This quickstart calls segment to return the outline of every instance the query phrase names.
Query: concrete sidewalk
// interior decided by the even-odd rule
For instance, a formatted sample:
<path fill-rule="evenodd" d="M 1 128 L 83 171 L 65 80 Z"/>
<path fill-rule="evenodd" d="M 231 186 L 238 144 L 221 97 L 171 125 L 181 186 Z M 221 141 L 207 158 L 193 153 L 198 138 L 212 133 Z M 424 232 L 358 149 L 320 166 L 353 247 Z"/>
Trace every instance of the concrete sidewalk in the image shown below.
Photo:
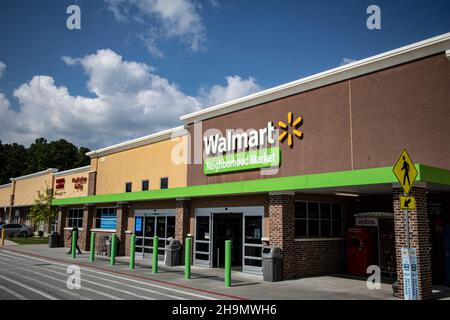
<path fill-rule="evenodd" d="M 196 267 L 192 266 L 191 271 L 192 278 L 188 280 L 184 279 L 184 266 L 167 267 L 160 261 L 158 274 L 152 274 L 150 259 L 136 259 L 136 269 L 130 271 L 127 257 L 117 257 L 115 266 L 110 266 L 107 257 L 97 255 L 94 263 L 89 263 L 89 252 L 84 253 L 73 260 L 67 253 L 68 248 L 48 248 L 48 245 L 21 245 L 8 248 L 11 250 L 63 262 L 83 265 L 128 275 L 138 276 L 143 281 L 162 281 L 176 285 L 181 285 L 249 299 L 276 300 L 289 300 L 293 299 L 306 300 L 326 300 L 395 299 L 392 294 L 391 284 L 382 284 L 380 290 L 369 290 L 364 280 L 351 279 L 340 276 L 328 276 L 309 278 L 271 283 L 263 281 L 262 277 L 243 273 L 239 271 L 232 271 L 232 288 L 224 288 L 224 269 L 213 269 Z"/>
<path fill-rule="evenodd" d="M 17 243 L 10 240 L 5 239 L 4 244 L 4 246 L 18 246 L 18 245 Z"/>

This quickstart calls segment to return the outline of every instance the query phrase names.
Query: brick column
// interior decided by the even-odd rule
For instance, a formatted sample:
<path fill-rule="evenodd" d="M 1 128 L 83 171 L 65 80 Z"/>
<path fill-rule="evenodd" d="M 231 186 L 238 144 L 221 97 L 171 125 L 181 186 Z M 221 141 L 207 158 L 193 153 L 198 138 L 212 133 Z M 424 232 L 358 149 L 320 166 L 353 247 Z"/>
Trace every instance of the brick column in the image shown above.
<path fill-rule="evenodd" d="M 181 263 L 184 263 L 184 241 L 186 238 L 188 233 L 190 233 L 190 199 L 177 199 L 176 204 L 175 230 L 175 239 L 179 240 L 182 244 L 181 253 L 182 251 L 181 258 Z M 191 253 L 193 256 L 193 250 L 192 248 Z M 190 260 L 193 261 L 192 256 Z"/>
<path fill-rule="evenodd" d="M 419 299 L 424 300 L 432 298 L 431 259 L 431 252 L 430 235 L 428 214 L 427 189 L 420 187 L 413 187 L 411 195 L 415 197 L 416 203 L 416 210 L 409 211 L 410 239 L 411 248 L 416 248 L 417 252 L 417 266 L 420 294 Z M 400 188 L 393 188 L 393 195 L 394 217 L 397 267 L 398 293 L 399 298 L 403 299 L 404 295 L 403 288 L 403 276 L 401 254 L 401 248 L 406 248 L 406 231 L 405 216 L 400 207 L 399 197 L 404 194 Z"/>
<path fill-rule="evenodd" d="M 268 205 L 270 224 L 270 245 L 278 246 L 282 249 L 284 257 L 282 270 L 283 280 L 291 279 L 295 277 L 295 261 L 296 257 L 294 248 L 295 240 L 295 222 L 294 218 L 295 204 L 295 193 L 271 193 L 268 197 L 269 207 Z"/>
<path fill-rule="evenodd" d="M 177 199 L 176 203 L 176 207 L 175 230 L 175 239 L 179 240 L 183 244 L 186 237 L 189 232 L 190 222 L 190 201 L 185 199 L 179 200 Z"/>
<path fill-rule="evenodd" d="M 85 205 L 83 209 L 83 224 L 82 228 L 83 228 L 82 232 L 80 232 L 80 247 L 82 250 L 89 251 L 90 249 L 90 233 L 93 223 L 94 214 L 95 208 L 93 205 Z"/>
<path fill-rule="evenodd" d="M 67 213 L 68 211 L 67 207 L 58 207 L 57 225 L 58 241 L 58 245 L 64 247 L 64 241 L 65 233 L 64 228 L 66 227 L 67 219 Z"/>
<path fill-rule="evenodd" d="M 128 203 L 118 203 L 117 206 L 117 219 L 116 234 L 118 243 L 117 252 L 117 256 L 124 256 L 125 254 L 126 235 L 125 233 L 127 225 L 127 211 Z"/>

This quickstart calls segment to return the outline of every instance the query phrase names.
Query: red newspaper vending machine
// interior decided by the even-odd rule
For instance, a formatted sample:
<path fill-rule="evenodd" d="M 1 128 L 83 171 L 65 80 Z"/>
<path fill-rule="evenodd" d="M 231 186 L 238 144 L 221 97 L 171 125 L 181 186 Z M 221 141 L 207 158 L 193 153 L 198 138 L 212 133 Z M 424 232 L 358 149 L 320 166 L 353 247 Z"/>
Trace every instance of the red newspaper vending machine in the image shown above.
<path fill-rule="evenodd" d="M 349 228 L 347 234 L 347 249 L 348 271 L 349 275 L 367 276 L 367 267 L 371 265 L 377 264 L 377 239 L 376 228 L 370 227 L 362 227 L 360 228 Z"/>

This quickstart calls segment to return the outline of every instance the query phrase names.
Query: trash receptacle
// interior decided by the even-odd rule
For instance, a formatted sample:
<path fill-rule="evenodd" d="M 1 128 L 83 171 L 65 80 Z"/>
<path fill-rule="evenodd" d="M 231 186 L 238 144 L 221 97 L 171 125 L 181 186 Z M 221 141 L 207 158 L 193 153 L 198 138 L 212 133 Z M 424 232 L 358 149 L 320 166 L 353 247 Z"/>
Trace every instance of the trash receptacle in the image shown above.
<path fill-rule="evenodd" d="M 273 246 L 268 247 L 263 247 L 262 257 L 263 267 L 263 280 L 266 281 L 271 282 L 282 281 L 282 266 L 283 256 L 281 248 Z"/>
<path fill-rule="evenodd" d="M 49 248 L 54 248 L 58 247 L 58 233 L 54 231 L 48 236 L 49 240 L 48 245 L 49 243 Z"/>
<path fill-rule="evenodd" d="M 106 240 L 106 244 L 107 254 L 108 257 L 111 257 L 112 240 L 112 239 L 111 235 L 110 237 L 109 235 Z M 116 239 L 116 251 L 117 249 L 117 245 L 118 241 L 117 240 L 117 236 Z"/>
<path fill-rule="evenodd" d="M 181 245 L 180 241 L 175 239 L 171 239 L 169 243 L 165 248 L 165 264 L 168 266 L 176 266 L 181 265 Z"/>

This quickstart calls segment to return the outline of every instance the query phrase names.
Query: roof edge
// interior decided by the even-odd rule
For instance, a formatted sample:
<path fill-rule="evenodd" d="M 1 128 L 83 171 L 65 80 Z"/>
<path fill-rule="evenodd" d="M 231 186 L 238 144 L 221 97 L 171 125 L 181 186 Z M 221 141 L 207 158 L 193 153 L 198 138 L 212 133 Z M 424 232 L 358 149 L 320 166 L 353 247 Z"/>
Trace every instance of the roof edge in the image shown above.
<path fill-rule="evenodd" d="M 54 173 L 54 176 L 57 177 L 70 174 L 78 173 L 82 172 L 89 171 L 91 166 L 89 165 L 87 166 L 85 166 L 76 168 L 63 171 L 60 171 L 56 173 Z"/>
<path fill-rule="evenodd" d="M 94 158 L 114 153 L 131 149 L 166 140 L 171 139 L 172 135 L 181 136 L 188 132 L 184 132 L 185 128 L 184 126 L 179 126 L 173 128 L 161 131 L 145 136 L 131 140 L 126 141 L 114 145 L 99 149 L 88 152 L 86 155 L 92 158 Z"/>
<path fill-rule="evenodd" d="M 31 178 L 48 174 L 53 173 L 53 174 L 58 172 L 59 170 L 60 169 L 50 168 L 39 172 L 38 172 L 22 176 L 13 178 L 10 178 L 11 181 L 17 181 L 26 179 Z"/>

